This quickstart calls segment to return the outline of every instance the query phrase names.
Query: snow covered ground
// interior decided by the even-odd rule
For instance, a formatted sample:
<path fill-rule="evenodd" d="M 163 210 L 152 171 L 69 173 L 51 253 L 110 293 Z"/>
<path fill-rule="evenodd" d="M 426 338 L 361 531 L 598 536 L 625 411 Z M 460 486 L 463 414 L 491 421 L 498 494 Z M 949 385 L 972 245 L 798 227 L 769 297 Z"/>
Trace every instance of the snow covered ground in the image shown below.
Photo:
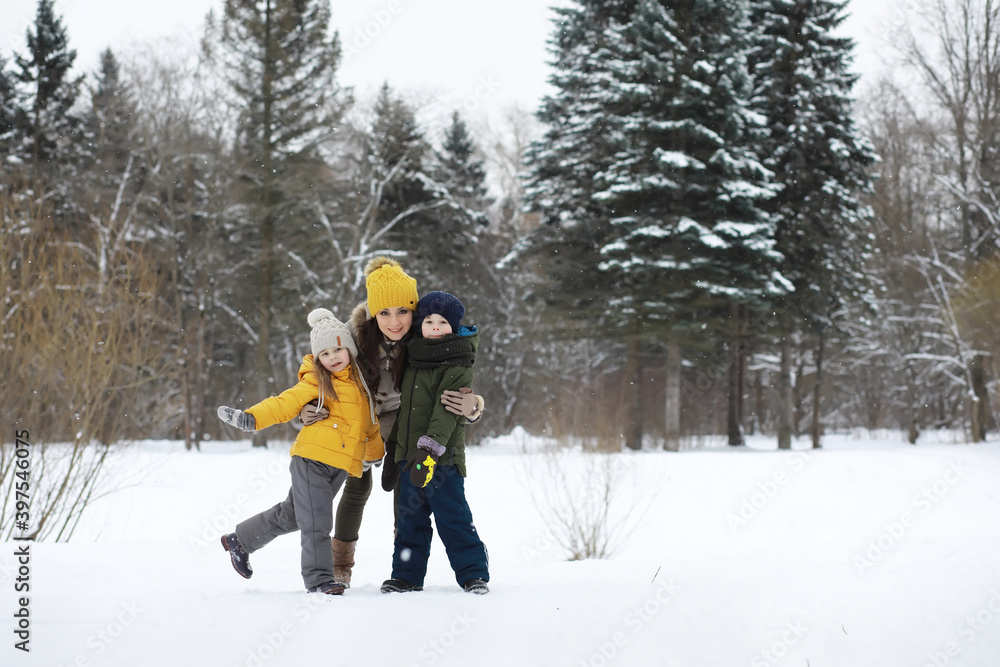
<path fill-rule="evenodd" d="M 896 434 L 827 436 L 824 450 L 773 451 L 773 440 L 753 440 L 747 448 L 710 447 L 674 454 L 655 451 L 604 456 L 574 452 L 554 460 L 531 453 L 540 443 L 517 433 L 470 450 L 467 491 L 480 533 L 490 550 L 492 593 L 482 597 L 465 594 L 455 584 L 441 544 L 435 540 L 425 592 L 382 596 L 378 585 L 389 576 L 392 546 L 391 496 L 374 489 L 358 545 L 354 585 L 342 598 L 305 594 L 298 570 L 299 535 L 284 536 L 253 556 L 254 577 L 247 582 L 234 573 L 217 539 L 236 522 L 279 501 L 288 492 L 287 447 L 258 451 L 240 443 L 212 443 L 197 455 L 172 442 L 140 442 L 115 460 L 116 490 L 88 510 L 71 544 L 30 544 L 30 654 L 17 650 L 19 549 L 26 543 L 8 542 L 0 559 L 0 665 L 131 666 L 473 665 L 674 666 L 994 667 L 1000 656 L 1000 443 L 963 444 L 946 435 L 910 447 Z M 627 519 L 620 503 L 613 508 L 616 525 L 625 526 L 619 551 L 609 559 L 568 562 L 531 498 L 526 485 L 578 485 L 597 476 L 610 465 L 617 499 L 637 508 Z"/>

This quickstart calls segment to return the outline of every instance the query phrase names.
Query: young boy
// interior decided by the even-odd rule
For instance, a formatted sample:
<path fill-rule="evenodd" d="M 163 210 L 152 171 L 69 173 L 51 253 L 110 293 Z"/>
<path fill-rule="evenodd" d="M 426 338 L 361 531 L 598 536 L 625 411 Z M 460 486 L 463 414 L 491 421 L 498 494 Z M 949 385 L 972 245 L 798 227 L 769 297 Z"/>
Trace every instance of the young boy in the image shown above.
<path fill-rule="evenodd" d="M 489 580 L 487 551 L 476 530 L 464 491 L 465 465 L 464 418 L 445 409 L 440 400 L 442 391 L 472 386 L 474 364 L 479 338 L 477 329 L 459 325 L 466 311 L 458 298 L 443 292 L 430 292 L 418 301 L 415 317 L 420 336 L 413 339 L 408 347 L 409 364 L 404 373 L 401 389 L 401 409 L 389 439 L 389 447 L 395 446 L 395 461 L 407 463 L 402 470 L 392 575 L 381 587 L 383 593 L 417 591 L 422 590 L 433 534 L 432 513 L 458 583 L 466 592 L 487 594 Z"/>

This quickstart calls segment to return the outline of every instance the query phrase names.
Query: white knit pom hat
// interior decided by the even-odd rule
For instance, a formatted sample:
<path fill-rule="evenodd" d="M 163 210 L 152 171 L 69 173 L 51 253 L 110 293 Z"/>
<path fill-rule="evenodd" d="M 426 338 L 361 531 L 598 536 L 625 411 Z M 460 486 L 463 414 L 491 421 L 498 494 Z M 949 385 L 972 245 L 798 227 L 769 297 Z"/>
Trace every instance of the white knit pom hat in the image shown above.
<path fill-rule="evenodd" d="M 347 326 L 336 318 L 330 310 L 319 308 L 310 312 L 307 319 L 311 329 L 311 346 L 313 355 L 317 356 L 322 351 L 328 348 L 335 347 L 347 348 L 355 358 L 358 354 L 356 344 Z"/>

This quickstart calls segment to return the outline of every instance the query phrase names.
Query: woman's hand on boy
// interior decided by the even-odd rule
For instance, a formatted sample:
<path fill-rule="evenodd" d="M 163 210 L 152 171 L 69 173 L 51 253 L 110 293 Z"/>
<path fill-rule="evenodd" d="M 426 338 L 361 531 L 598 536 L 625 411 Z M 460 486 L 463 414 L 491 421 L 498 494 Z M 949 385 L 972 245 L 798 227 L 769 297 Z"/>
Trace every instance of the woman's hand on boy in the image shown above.
<path fill-rule="evenodd" d="M 317 406 L 313 401 L 303 406 L 299 416 L 302 422 L 306 427 L 320 421 L 329 417 L 329 410 Z"/>
<path fill-rule="evenodd" d="M 468 387 L 463 387 L 457 391 L 451 390 L 446 390 L 442 392 L 441 401 L 447 410 L 452 413 L 474 419 L 477 417 L 476 413 L 481 411 L 481 404 L 484 403 L 481 397 L 473 393 L 472 389 Z"/>
<path fill-rule="evenodd" d="M 220 406 L 217 410 L 218 417 L 224 422 L 240 429 L 246 432 L 254 432 L 256 429 L 256 424 L 254 416 L 241 410 L 226 406 Z"/>

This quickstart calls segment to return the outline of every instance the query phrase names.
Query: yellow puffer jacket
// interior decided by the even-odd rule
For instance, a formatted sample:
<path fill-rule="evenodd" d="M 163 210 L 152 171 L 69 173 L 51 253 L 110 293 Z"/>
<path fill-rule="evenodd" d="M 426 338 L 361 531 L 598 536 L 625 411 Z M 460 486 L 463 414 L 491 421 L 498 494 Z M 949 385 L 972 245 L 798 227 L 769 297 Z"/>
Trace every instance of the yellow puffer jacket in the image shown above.
<path fill-rule="evenodd" d="M 352 366 L 333 375 L 333 383 L 338 400 L 324 395 L 324 405 L 331 412 L 328 418 L 301 429 L 291 449 L 291 454 L 318 461 L 346 471 L 352 476 L 360 477 L 363 471 L 363 461 L 377 461 L 384 455 L 384 446 L 368 389 L 353 368 Z M 255 417 L 257 430 L 279 423 L 287 422 L 299 415 L 303 406 L 319 397 L 319 387 L 314 367 L 313 354 L 304 356 L 298 375 L 299 383 L 278 395 L 270 397 L 246 410 Z"/>

